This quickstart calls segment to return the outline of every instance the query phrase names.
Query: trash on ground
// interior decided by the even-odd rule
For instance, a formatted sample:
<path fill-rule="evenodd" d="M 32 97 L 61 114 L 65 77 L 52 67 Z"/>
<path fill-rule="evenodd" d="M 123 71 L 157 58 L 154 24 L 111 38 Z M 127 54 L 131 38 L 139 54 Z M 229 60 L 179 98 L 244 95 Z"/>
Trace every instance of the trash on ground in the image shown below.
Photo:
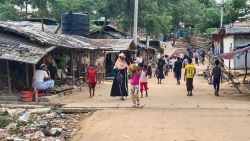
<path fill-rule="evenodd" d="M 22 113 L 24 114 L 18 118 L 18 121 L 25 122 L 27 122 L 31 114 L 30 112 L 24 112 L 26 113 Z"/>
<path fill-rule="evenodd" d="M 75 113 L 71 114 L 61 113 L 61 110 L 56 109 L 56 110 L 49 112 L 41 112 L 42 114 L 37 114 L 29 110 L 12 109 L 8 110 L 9 115 L 0 116 L 0 140 L 4 140 L 25 141 L 35 140 L 48 141 L 65 141 L 70 140 L 80 129 L 80 123 L 83 118 L 89 116 L 89 113 Z M 38 111 L 37 109 L 32 111 Z M 44 111 L 48 111 L 46 110 L 44 109 Z"/>
<path fill-rule="evenodd" d="M 25 112 L 25 109 L 7 109 L 8 114 L 12 116 L 20 114 Z"/>
<path fill-rule="evenodd" d="M 128 138 L 131 137 L 125 134 L 121 136 L 124 138 Z"/>

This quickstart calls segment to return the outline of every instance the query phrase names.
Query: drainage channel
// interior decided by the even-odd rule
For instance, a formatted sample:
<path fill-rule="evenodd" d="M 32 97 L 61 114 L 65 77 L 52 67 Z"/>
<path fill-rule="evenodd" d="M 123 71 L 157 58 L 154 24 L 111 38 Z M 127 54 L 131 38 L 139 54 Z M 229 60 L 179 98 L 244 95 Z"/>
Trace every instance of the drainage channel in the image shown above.
<path fill-rule="evenodd" d="M 68 141 L 72 139 L 77 133 L 80 129 L 82 121 L 92 116 L 96 109 L 74 110 L 63 110 L 63 105 L 58 104 L 32 105 L 22 105 L 0 104 L 0 140 L 15 141 L 27 141 L 31 140 L 54 141 L 54 140 L 59 141 Z"/>

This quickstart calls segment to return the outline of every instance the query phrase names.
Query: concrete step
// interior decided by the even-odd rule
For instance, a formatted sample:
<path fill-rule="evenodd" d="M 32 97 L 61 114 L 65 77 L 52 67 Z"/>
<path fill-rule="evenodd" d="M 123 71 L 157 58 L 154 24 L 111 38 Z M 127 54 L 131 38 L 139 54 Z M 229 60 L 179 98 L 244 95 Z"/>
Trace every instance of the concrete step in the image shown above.
<path fill-rule="evenodd" d="M 20 101 L 21 100 L 19 96 L 0 96 L 0 101 Z"/>

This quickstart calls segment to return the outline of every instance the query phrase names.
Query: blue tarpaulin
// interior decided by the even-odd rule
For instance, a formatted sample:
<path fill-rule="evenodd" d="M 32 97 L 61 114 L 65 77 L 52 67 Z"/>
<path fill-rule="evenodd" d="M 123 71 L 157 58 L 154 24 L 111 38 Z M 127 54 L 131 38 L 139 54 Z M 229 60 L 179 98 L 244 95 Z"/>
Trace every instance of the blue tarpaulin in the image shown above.
<path fill-rule="evenodd" d="M 236 50 L 229 52 L 221 54 L 217 56 L 216 57 L 220 59 L 233 59 L 235 55 L 243 54 L 245 52 L 249 50 L 250 50 L 250 45 L 248 45 L 244 47 L 238 47 L 238 50 L 236 47 Z"/>

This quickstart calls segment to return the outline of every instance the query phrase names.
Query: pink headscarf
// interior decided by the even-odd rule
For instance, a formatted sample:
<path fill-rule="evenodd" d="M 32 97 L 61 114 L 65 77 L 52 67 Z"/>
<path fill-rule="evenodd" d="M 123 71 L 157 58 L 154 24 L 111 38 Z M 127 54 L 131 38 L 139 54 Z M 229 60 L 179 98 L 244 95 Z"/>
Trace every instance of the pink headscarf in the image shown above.
<path fill-rule="evenodd" d="M 114 68 L 120 70 L 127 68 L 128 68 L 128 64 L 127 64 L 125 60 L 126 59 L 122 60 L 119 58 L 118 58 L 115 64 Z M 125 55 L 122 53 L 118 55 L 120 56 L 118 57 L 124 57 L 125 59 Z"/>

